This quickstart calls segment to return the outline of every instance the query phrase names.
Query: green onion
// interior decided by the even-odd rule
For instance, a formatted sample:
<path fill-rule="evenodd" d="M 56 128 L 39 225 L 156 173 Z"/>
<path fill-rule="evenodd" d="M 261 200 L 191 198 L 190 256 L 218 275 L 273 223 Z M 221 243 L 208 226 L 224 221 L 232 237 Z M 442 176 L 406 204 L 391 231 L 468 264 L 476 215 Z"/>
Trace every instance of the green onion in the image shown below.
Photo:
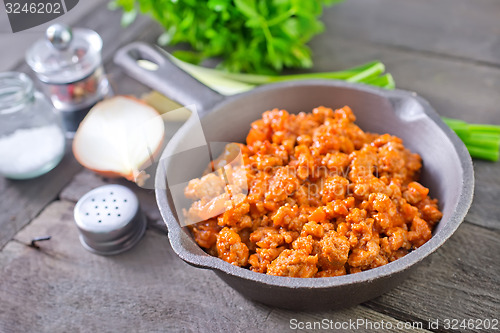
<path fill-rule="evenodd" d="M 493 134 L 489 133 L 481 133 L 473 132 L 471 131 L 468 137 L 472 139 L 492 140 L 494 140 L 500 143 L 500 135 Z"/>
<path fill-rule="evenodd" d="M 500 135 L 500 126 L 496 125 L 473 124 L 472 124 L 469 125 L 469 130 L 473 132 L 482 133 L 490 133 Z"/>
<path fill-rule="evenodd" d="M 385 73 L 385 65 L 378 61 L 373 61 L 360 66 L 341 71 L 296 74 L 290 75 L 268 75 L 233 73 L 200 66 L 185 62 L 167 53 L 165 54 L 178 66 L 206 85 L 224 95 L 230 95 L 250 90 L 259 85 L 278 82 L 309 79 L 324 79 L 343 80 L 349 82 L 361 83 L 388 89 L 395 89 L 394 79 L 390 73 Z M 495 161 L 499 160 L 500 140 L 500 125 L 471 124 L 457 119 L 442 117 L 443 121 L 457 134 L 467 147 L 472 157 Z"/>
<path fill-rule="evenodd" d="M 387 89 L 391 90 L 395 88 L 395 82 L 391 74 L 389 73 L 384 74 L 384 75 L 364 81 L 365 84 L 367 84 L 381 87 Z"/>
<path fill-rule="evenodd" d="M 237 73 L 228 72 L 196 65 L 182 61 L 167 53 L 166 55 L 178 66 L 190 74 L 215 90 L 220 92 L 221 87 L 217 84 L 222 82 L 229 85 L 233 83 L 240 87 L 242 83 L 254 86 L 246 86 L 244 87 L 250 89 L 257 85 L 295 80 L 316 79 L 325 79 L 342 80 L 350 82 L 362 83 L 382 87 L 388 89 L 394 89 L 394 82 L 392 78 L 388 73 L 384 75 L 385 67 L 381 62 L 375 61 L 356 67 L 341 71 L 324 72 L 316 73 L 307 73 L 287 75 L 265 75 Z M 227 91 L 227 87 L 223 87 L 221 91 Z M 217 81 L 210 82 L 212 79 Z"/>
<path fill-rule="evenodd" d="M 471 137 L 470 138 L 463 140 L 466 145 L 468 145 L 485 148 L 486 149 L 499 150 L 500 147 L 498 138 L 495 138 L 491 140 L 490 140 Z"/>
<path fill-rule="evenodd" d="M 470 136 L 470 131 L 468 127 L 468 124 L 464 123 L 451 123 L 448 121 L 443 119 L 448 126 L 463 140 L 465 140 L 469 138 Z"/>
<path fill-rule="evenodd" d="M 466 146 L 469 152 L 472 157 L 477 158 L 493 161 L 498 161 L 499 157 L 499 150 L 494 150 L 486 148 L 478 147 L 466 144 Z"/>
<path fill-rule="evenodd" d="M 500 126 L 496 125 L 474 124 L 469 124 L 464 121 L 445 117 L 442 117 L 443 121 L 462 139 L 472 157 L 493 161 L 499 160 L 500 142 Z"/>
<path fill-rule="evenodd" d="M 346 78 L 346 81 L 351 82 L 358 82 L 362 83 L 366 80 L 370 80 L 371 79 L 376 78 L 385 71 L 385 67 L 382 63 L 378 62 L 368 68 L 348 78 Z"/>

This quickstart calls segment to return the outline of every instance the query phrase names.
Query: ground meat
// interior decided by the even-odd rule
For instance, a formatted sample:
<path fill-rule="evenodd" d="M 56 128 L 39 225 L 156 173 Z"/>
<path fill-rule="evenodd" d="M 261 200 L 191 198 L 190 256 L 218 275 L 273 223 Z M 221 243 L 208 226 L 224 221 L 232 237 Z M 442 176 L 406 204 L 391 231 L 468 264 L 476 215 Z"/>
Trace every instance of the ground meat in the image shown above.
<path fill-rule="evenodd" d="M 246 266 L 248 259 L 249 255 L 249 251 L 247 246 L 242 242 L 240 236 L 234 231 L 229 228 L 225 227 L 219 233 L 217 237 L 217 243 L 216 241 L 218 255 L 220 258 L 234 265 L 239 266 Z"/>
<path fill-rule="evenodd" d="M 296 239 L 293 243 L 292 245 L 293 249 L 297 250 L 301 250 L 307 254 L 311 254 L 313 250 L 315 245 L 315 241 L 311 235 L 306 235 L 308 236 L 301 236 Z"/>
<path fill-rule="evenodd" d="M 432 230 L 442 217 L 437 200 L 429 197 L 429 190 L 417 180 L 422 166 L 421 157 L 405 148 L 401 139 L 391 135 L 364 132 L 354 123 L 355 117 L 349 106 L 334 110 L 324 107 L 317 107 L 309 114 L 302 112 L 296 115 L 277 109 L 265 112 L 260 119 L 252 123 L 245 144 L 230 144 L 208 168 L 205 176 L 191 181 L 185 189 L 185 196 L 194 202 L 185 212 L 185 218 L 196 242 L 208 252 L 232 264 L 250 269 L 256 272 L 288 277 L 328 277 L 355 273 L 381 266 L 398 259 L 422 245 L 432 237 Z"/>
<path fill-rule="evenodd" d="M 224 207 L 225 211 L 218 218 L 218 224 L 222 226 L 228 226 L 233 227 L 236 229 L 243 229 L 251 227 L 253 226 L 252 219 L 248 215 L 250 207 L 249 203 L 246 202 L 246 198 L 242 195 L 234 196 L 232 200 L 227 200 Z"/>
<path fill-rule="evenodd" d="M 300 250 L 284 250 L 268 267 L 267 274 L 279 276 L 297 277 L 306 278 L 313 277 L 318 270 L 316 264 L 318 260 L 317 256 L 311 256 Z"/>
<path fill-rule="evenodd" d="M 272 227 L 260 227 L 251 234 L 249 239 L 259 247 L 268 249 L 269 248 L 275 248 L 285 243 L 284 236 L 280 234 L 278 230 Z"/>
<path fill-rule="evenodd" d="M 297 190 L 299 183 L 293 168 L 287 167 L 282 167 L 275 172 L 274 177 L 270 181 L 269 188 L 265 195 L 266 200 L 270 201 L 279 202 L 283 202 L 287 197 L 292 195 Z"/>
<path fill-rule="evenodd" d="M 431 230 L 427 222 L 419 217 L 415 217 L 412 222 L 411 227 L 411 231 L 408 232 L 408 238 L 411 243 L 416 247 L 418 247 L 422 245 L 430 239 L 432 235 Z"/>
<path fill-rule="evenodd" d="M 271 248 L 267 249 L 263 248 L 257 248 L 255 253 L 251 255 L 249 259 L 250 269 L 253 271 L 261 273 L 266 273 L 269 265 L 272 261 L 274 261 L 285 248 L 286 247 L 279 247 L 277 248 Z"/>
<path fill-rule="evenodd" d="M 344 265 L 347 261 L 350 248 L 349 243 L 346 237 L 338 234 L 334 231 L 329 231 L 319 242 L 321 249 L 321 253 L 322 257 L 326 258 L 331 265 L 335 267 L 340 267 Z"/>
<path fill-rule="evenodd" d="M 206 175 L 199 179 L 194 179 L 189 182 L 184 192 L 186 197 L 194 200 L 201 199 L 210 200 L 218 196 L 224 192 L 225 183 L 223 179 L 214 173 L 211 173 Z"/>
<path fill-rule="evenodd" d="M 347 179 L 337 175 L 327 178 L 323 187 L 323 195 L 322 200 L 324 204 L 326 204 L 334 200 L 340 199 L 344 199 L 346 194 L 349 183 Z"/>
<path fill-rule="evenodd" d="M 371 240 L 363 246 L 354 248 L 349 256 L 348 260 L 348 264 L 353 267 L 362 267 L 369 268 L 369 266 L 378 255 L 380 251 L 379 245 L 375 241 Z"/>
<path fill-rule="evenodd" d="M 322 225 L 315 222 L 307 222 L 303 227 L 301 232 L 301 236 L 306 236 L 310 235 L 319 239 L 323 237 L 324 235 L 324 229 Z"/>
<path fill-rule="evenodd" d="M 212 248 L 216 243 L 217 239 L 217 235 L 221 229 L 218 225 L 216 219 L 211 219 L 206 221 L 195 224 L 191 229 L 197 243 L 202 247 L 208 249 Z"/>
<path fill-rule="evenodd" d="M 333 267 L 323 270 L 317 272 L 315 276 L 316 277 L 329 277 L 345 275 L 346 274 L 346 270 L 345 266 L 341 266 L 339 267 Z"/>

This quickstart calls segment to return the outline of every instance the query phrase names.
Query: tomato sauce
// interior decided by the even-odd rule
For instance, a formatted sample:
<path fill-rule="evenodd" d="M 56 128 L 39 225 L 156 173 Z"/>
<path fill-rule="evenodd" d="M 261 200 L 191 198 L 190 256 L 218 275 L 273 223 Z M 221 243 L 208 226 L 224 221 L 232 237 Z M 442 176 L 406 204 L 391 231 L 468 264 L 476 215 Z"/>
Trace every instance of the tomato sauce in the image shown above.
<path fill-rule="evenodd" d="M 264 112 L 262 118 L 252 123 L 245 144 L 228 145 L 225 152 L 211 165 L 217 169 L 191 181 L 185 190 L 186 197 L 193 200 L 191 207 L 185 211 L 185 217 L 195 241 L 209 253 L 230 263 L 256 272 L 288 277 L 328 277 L 355 273 L 381 266 L 398 259 L 427 242 L 432 236 L 432 230 L 442 217 L 437 200 L 429 197 L 429 190 L 417 181 L 422 166 L 420 156 L 405 148 L 401 139 L 392 135 L 364 132 L 354 123 L 356 119 L 351 109 L 346 106 L 337 110 L 324 107 L 315 108 L 311 113 L 290 114 L 286 111 L 277 109 Z M 237 155 L 243 160 L 240 165 L 227 166 L 229 159 Z"/>

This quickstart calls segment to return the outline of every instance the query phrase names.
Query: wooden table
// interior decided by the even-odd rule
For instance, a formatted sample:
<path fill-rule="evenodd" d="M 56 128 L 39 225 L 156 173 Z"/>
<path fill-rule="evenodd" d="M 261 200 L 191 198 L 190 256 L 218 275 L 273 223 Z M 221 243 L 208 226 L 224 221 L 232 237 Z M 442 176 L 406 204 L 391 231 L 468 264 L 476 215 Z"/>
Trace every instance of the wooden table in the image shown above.
<path fill-rule="evenodd" d="M 230 289 L 211 272 L 188 266 L 172 252 L 151 190 L 143 190 L 130 183 L 105 179 L 83 169 L 68 152 L 60 165 L 50 173 L 30 181 L 0 180 L 0 332 L 118 332 L 141 331 L 182 332 L 245 331 L 286 332 L 294 329 L 290 320 L 306 323 L 325 319 L 340 322 L 363 320 L 374 323 L 391 323 L 393 332 L 452 331 L 444 326 L 446 319 L 500 319 L 500 164 L 474 160 L 476 183 L 474 202 L 466 219 L 451 239 L 421 265 L 410 278 L 399 287 L 378 298 L 345 310 L 308 313 L 280 310 L 251 302 Z M 315 71 L 342 69 L 375 59 L 383 60 L 400 88 L 416 91 L 431 102 L 441 115 L 473 121 L 500 124 L 500 2 L 496 0 L 418 0 L 350 0 L 324 13 L 326 32 L 313 40 Z M 87 252 L 79 243 L 73 217 L 74 203 L 87 191 L 100 185 L 115 182 L 126 184 L 138 194 L 149 221 L 149 227 L 143 240 L 129 252 L 114 257 L 102 257 Z M 104 38 L 104 60 L 116 93 L 138 95 L 149 90 L 128 77 L 112 63 L 112 56 L 118 47 L 135 40 L 154 41 L 162 30 L 147 18 L 141 17 L 130 28 L 122 29 L 119 24 L 121 13 L 108 11 L 104 2 L 91 9 L 75 25 L 95 29 Z M 40 249 L 29 247 L 32 238 L 51 235 L 51 240 L 40 244 Z M 405 324 L 422 325 L 421 329 L 398 329 L 397 324 Z M 27 65 L 20 64 L 14 69 L 29 72 Z M 437 322 L 439 327 L 429 327 L 429 322 Z M 350 327 L 343 331 L 356 331 Z"/>

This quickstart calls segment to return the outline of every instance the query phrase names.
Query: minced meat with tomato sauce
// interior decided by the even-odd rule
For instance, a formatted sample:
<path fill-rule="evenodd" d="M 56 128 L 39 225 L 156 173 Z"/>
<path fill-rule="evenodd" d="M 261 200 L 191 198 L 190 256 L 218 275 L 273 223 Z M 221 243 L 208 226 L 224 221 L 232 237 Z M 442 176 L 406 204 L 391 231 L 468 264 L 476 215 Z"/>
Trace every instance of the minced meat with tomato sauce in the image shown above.
<path fill-rule="evenodd" d="M 348 106 L 335 110 L 324 107 L 315 108 L 311 113 L 290 114 L 286 111 L 276 109 L 263 113 L 262 118 L 252 123 L 245 144 L 229 144 L 220 158 L 212 163 L 211 170 L 217 170 L 189 182 L 184 195 L 194 201 L 189 210 L 184 212 L 195 241 L 208 252 L 232 264 L 270 275 L 296 277 L 328 277 L 360 272 L 393 262 L 431 239 L 433 228 L 442 216 L 436 199 L 428 197 L 429 190 L 417 181 L 422 164 L 420 156 L 405 148 L 400 138 L 386 134 L 381 135 L 365 132 L 354 124 L 355 116 Z M 233 166 L 228 162 L 238 153 L 243 162 L 239 165 Z"/>

